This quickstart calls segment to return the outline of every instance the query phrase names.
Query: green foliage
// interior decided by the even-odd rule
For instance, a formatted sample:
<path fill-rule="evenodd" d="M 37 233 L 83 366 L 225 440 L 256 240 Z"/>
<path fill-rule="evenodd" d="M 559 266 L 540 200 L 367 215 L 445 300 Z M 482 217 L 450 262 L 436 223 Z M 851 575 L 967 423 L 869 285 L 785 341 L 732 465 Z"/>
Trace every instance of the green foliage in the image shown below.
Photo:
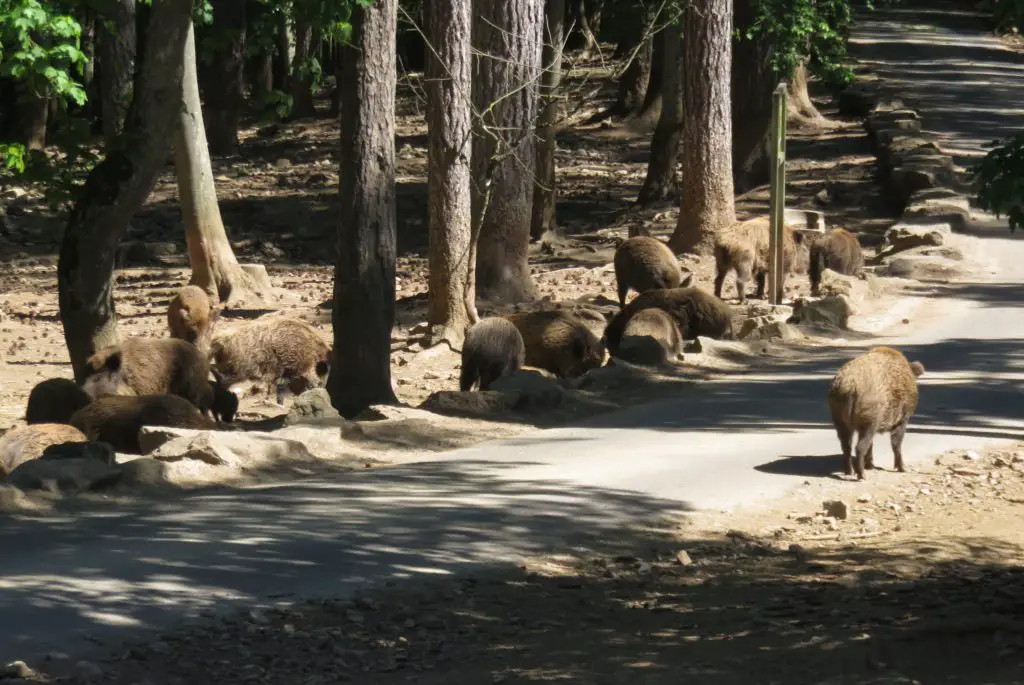
<path fill-rule="evenodd" d="M 280 90 L 275 89 L 261 98 L 256 104 L 256 108 L 259 114 L 260 119 L 276 121 L 283 121 L 288 117 L 293 107 L 294 101 L 291 95 Z"/>
<path fill-rule="evenodd" d="M 984 158 L 971 167 L 978 204 L 984 210 L 993 212 L 997 217 L 1007 216 L 1011 233 L 1024 224 L 1024 134 L 1019 134 L 1007 141 L 995 141 L 990 145 L 991 149 Z"/>

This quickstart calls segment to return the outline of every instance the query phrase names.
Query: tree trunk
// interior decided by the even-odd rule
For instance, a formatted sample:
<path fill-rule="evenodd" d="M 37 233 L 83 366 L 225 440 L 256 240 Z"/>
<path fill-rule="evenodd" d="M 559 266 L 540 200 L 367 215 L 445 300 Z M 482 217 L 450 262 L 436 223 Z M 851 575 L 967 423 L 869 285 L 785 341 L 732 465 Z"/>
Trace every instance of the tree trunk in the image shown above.
<path fill-rule="evenodd" d="M 732 161 L 734 192 L 743 193 L 770 180 L 770 128 L 772 112 L 772 94 L 777 82 L 772 65 L 773 44 L 770 36 L 756 35 L 753 39 L 739 38 L 733 42 L 733 64 L 731 82 L 733 129 Z M 755 19 L 754 0 L 735 0 L 734 23 L 744 34 Z"/>
<path fill-rule="evenodd" d="M 571 0 L 569 18 L 572 23 L 572 40 L 566 45 L 567 49 L 582 49 L 579 58 L 583 60 L 592 58 L 599 50 L 598 37 L 604 0 Z"/>
<path fill-rule="evenodd" d="M 290 92 L 293 99 L 293 104 L 290 119 L 310 118 L 316 115 L 313 90 L 313 80 L 308 63 L 315 55 L 315 49 L 319 43 L 319 31 L 315 29 L 313 23 L 307 20 L 297 20 L 295 30 L 295 48 L 291 71 Z"/>
<path fill-rule="evenodd" d="M 101 64 L 101 108 L 104 138 L 109 146 L 123 128 L 125 116 L 132 100 L 136 50 L 136 11 L 135 0 L 114 0 L 108 5 L 109 11 L 98 24 L 97 46 Z"/>
<path fill-rule="evenodd" d="M 46 145 L 46 137 L 49 118 L 49 109 L 50 99 L 37 96 L 26 87 L 22 87 L 19 105 L 22 133 L 22 138 L 28 150 L 42 150 Z"/>
<path fill-rule="evenodd" d="M 471 5 L 460 0 L 431 0 L 426 6 L 426 23 L 432 49 L 427 52 L 428 183 L 430 240 L 429 259 L 428 320 L 431 329 L 429 346 L 445 341 L 454 349 L 461 349 L 466 327 L 472 319 L 466 306 L 472 221 L 471 182 L 472 118 Z"/>
<path fill-rule="evenodd" d="M 292 32 L 287 13 L 283 11 L 278 13 L 277 18 L 278 26 L 275 38 L 277 50 L 274 59 L 274 88 L 285 92 L 289 92 L 290 74 L 293 53 L 292 44 Z"/>
<path fill-rule="evenodd" d="M 83 75 L 82 82 L 86 93 L 87 101 L 83 109 L 87 118 L 91 120 L 91 133 L 102 133 L 102 112 L 100 104 L 101 100 L 97 67 L 99 66 L 97 54 L 97 24 L 95 12 L 87 7 L 81 7 L 79 19 L 81 27 L 80 48 L 86 57 L 86 62 L 83 68 Z"/>
<path fill-rule="evenodd" d="M 204 104 L 203 113 L 210 153 L 218 155 L 234 154 L 238 148 L 238 133 L 244 98 L 244 75 L 246 52 L 246 0 L 221 0 L 216 5 L 215 28 L 217 35 L 211 63 L 203 66 L 204 86 Z"/>
<path fill-rule="evenodd" d="M 342 46 L 340 42 L 334 45 L 331 58 L 332 69 L 335 76 L 335 87 L 331 94 L 331 102 L 329 111 L 329 115 L 333 118 L 340 116 L 341 106 L 343 91 L 342 73 L 343 69 L 342 60 Z"/>
<path fill-rule="evenodd" d="M 85 377 L 87 359 L 95 350 L 118 340 L 116 313 L 113 298 L 113 269 L 116 247 L 131 218 L 149 194 L 166 160 L 168 141 L 177 121 L 181 98 L 181 80 L 184 46 L 191 20 L 192 0 L 154 0 L 149 19 L 156 30 L 150 31 L 139 81 L 123 132 L 108 151 L 107 157 L 91 171 L 70 215 L 61 246 L 58 265 L 59 309 L 75 377 L 80 383 Z"/>
<path fill-rule="evenodd" d="M 649 36 L 640 40 L 626 56 L 627 59 L 632 58 L 628 66 L 619 78 L 617 98 L 612 110 L 614 116 L 626 117 L 636 114 L 642 106 L 650 79 L 652 62 L 653 44 L 653 39 Z M 639 30 L 646 33 L 650 25 L 645 22 Z"/>
<path fill-rule="evenodd" d="M 799 120 L 818 122 L 828 121 L 817 109 L 810 97 L 808 89 L 808 78 L 805 65 L 802 61 L 796 68 L 790 80 L 788 91 L 788 115 Z"/>
<path fill-rule="evenodd" d="M 692 4 L 683 10 L 683 57 L 684 133 L 682 143 L 682 187 L 679 220 L 669 246 L 677 253 L 710 254 L 716 231 L 736 221 L 732 172 L 732 139 L 730 87 L 732 44 L 732 0 L 709 0 L 698 9 Z"/>
<path fill-rule="evenodd" d="M 340 218 L 333 305 L 334 353 L 328 385 L 333 404 L 344 417 L 352 418 L 372 404 L 397 402 L 391 383 L 390 349 L 395 307 L 396 234 L 395 116 L 397 0 L 376 0 L 368 7 L 357 5 L 353 8 L 351 43 L 343 46 L 343 77 L 350 96 L 343 99 L 341 119 Z"/>
<path fill-rule="evenodd" d="M 651 66 L 647 85 L 642 103 L 635 115 L 634 119 L 635 123 L 649 125 L 657 121 L 660 117 L 664 89 L 665 33 L 664 29 L 653 35 L 652 42 Z"/>
<path fill-rule="evenodd" d="M 196 67 L 194 31 L 190 29 L 185 46 L 181 96 L 182 104 L 176 108 L 179 122 L 174 139 L 176 172 L 182 216 L 192 272 L 190 284 L 203 288 L 210 296 L 230 306 L 269 300 L 273 295 L 264 291 L 238 264 L 227 237 L 218 205 L 200 100 Z"/>
<path fill-rule="evenodd" d="M 648 172 L 638 198 L 638 205 L 647 206 L 663 200 L 678 200 L 679 189 L 676 177 L 683 120 L 683 111 L 681 41 L 681 32 L 678 26 L 669 24 L 662 32 L 664 36 L 663 67 L 663 102 L 658 123 L 653 136 Z"/>
<path fill-rule="evenodd" d="M 557 228 L 556 205 L 557 201 L 556 182 L 556 138 L 562 114 L 561 100 L 559 90 L 561 77 L 564 34 L 565 0 L 546 0 L 543 55 L 542 61 L 543 72 L 540 85 L 541 107 L 537 125 L 537 164 L 532 206 L 531 237 L 539 238 L 548 232 L 555 232 Z"/>
<path fill-rule="evenodd" d="M 536 122 L 537 92 L 542 55 L 543 0 L 522 0 L 514 3 L 503 0 L 480 0 L 474 10 L 473 45 L 480 52 L 474 62 L 474 99 L 477 111 L 484 112 L 481 129 L 474 139 L 472 162 L 474 183 L 473 204 L 474 222 L 480 225 L 476 276 L 479 295 L 496 301 L 521 302 L 536 299 L 537 291 L 529 272 L 528 257 L 536 150 L 533 135 Z"/>

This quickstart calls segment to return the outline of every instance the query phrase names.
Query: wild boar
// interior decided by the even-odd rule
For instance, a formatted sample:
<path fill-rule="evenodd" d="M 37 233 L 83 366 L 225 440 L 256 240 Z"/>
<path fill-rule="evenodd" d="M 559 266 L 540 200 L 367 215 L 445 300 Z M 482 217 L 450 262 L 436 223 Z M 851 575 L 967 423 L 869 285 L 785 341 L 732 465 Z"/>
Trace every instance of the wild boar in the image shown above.
<path fill-rule="evenodd" d="M 66 424 L 73 413 L 91 401 L 89 394 L 73 381 L 65 378 L 51 378 L 40 382 L 34 386 L 29 395 L 27 403 L 25 419 L 28 424 Z"/>
<path fill-rule="evenodd" d="M 604 350 L 596 335 L 578 318 L 562 309 L 508 314 L 503 317 L 514 324 L 521 334 L 525 348 L 525 365 L 543 369 L 563 378 L 575 378 L 604 363 Z"/>
<path fill-rule="evenodd" d="M 216 429 L 216 424 L 200 412 L 192 403 L 177 395 L 157 394 L 137 396 L 103 395 L 75 413 L 70 422 L 90 440 L 107 442 L 119 453 L 140 454 L 139 431 L 143 426 L 158 426 L 207 430 Z"/>
<path fill-rule="evenodd" d="M 87 442 L 87 437 L 78 428 L 62 423 L 36 423 L 31 425 L 16 427 L 0 437 L 0 478 L 4 477 L 23 463 L 39 458 L 48 447 L 68 443 Z"/>
<path fill-rule="evenodd" d="M 646 236 L 636 236 L 626 240 L 619 245 L 615 252 L 613 262 L 620 308 L 625 306 L 625 298 L 631 288 L 638 293 L 653 289 L 668 289 L 682 286 L 683 274 L 675 255 L 666 244 L 655 238 Z M 687 276 L 688 285 L 692 276 Z"/>
<path fill-rule="evenodd" d="M 220 311 L 212 306 L 209 297 L 203 289 L 194 285 L 189 285 L 180 289 L 170 303 L 167 315 L 169 332 L 172 338 L 180 339 L 195 345 L 205 352 L 209 347 L 214 325 L 219 317 Z"/>
<path fill-rule="evenodd" d="M 478 384 L 480 390 L 488 390 L 492 382 L 502 376 L 510 374 L 520 369 L 525 362 L 525 343 L 517 327 L 509 320 L 499 317 L 489 317 L 481 320 L 470 328 L 466 335 L 462 351 L 462 359 L 460 377 L 460 391 L 468 391 Z"/>
<path fill-rule="evenodd" d="M 675 320 L 663 309 L 652 307 L 637 312 L 629 318 L 614 357 L 637 364 L 654 366 L 681 359 L 683 351 L 683 337 Z"/>
<path fill-rule="evenodd" d="M 717 297 L 697 287 L 685 287 L 665 290 L 649 290 L 639 295 L 611 319 L 605 331 L 605 341 L 612 356 L 617 354 L 623 334 L 630 319 L 638 312 L 651 308 L 661 309 L 670 315 L 675 322 L 684 340 L 701 336 L 717 339 L 733 337 L 732 311 L 728 304 Z"/>
<path fill-rule="evenodd" d="M 716 269 L 714 292 L 717 297 L 721 297 L 724 281 L 730 270 L 735 270 L 738 298 L 741 303 L 746 302 L 746 287 L 752 277 L 756 278 L 758 299 L 764 299 L 769 263 L 769 225 L 766 219 L 759 218 L 736 223 L 719 233 L 715 239 L 714 250 Z M 805 268 L 808 260 L 808 248 L 803 234 L 785 225 L 783 231 L 783 275 Z M 784 278 L 780 278 L 777 290 L 780 303 L 782 298 Z"/>
<path fill-rule="evenodd" d="M 842 228 L 834 228 L 811 243 L 810 251 L 809 277 L 812 296 L 819 296 L 822 274 L 826 268 L 844 275 L 856 276 L 863 270 L 864 262 L 863 252 L 858 237 Z"/>

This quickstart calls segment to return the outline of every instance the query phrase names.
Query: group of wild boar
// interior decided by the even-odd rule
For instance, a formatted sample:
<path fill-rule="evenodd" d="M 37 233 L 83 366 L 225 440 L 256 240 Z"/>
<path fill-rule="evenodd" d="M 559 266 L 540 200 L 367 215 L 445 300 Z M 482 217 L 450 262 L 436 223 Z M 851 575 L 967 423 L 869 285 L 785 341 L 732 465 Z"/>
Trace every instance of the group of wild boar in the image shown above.
<path fill-rule="evenodd" d="M 276 314 L 261 317 L 215 337 L 213 332 L 220 315 L 201 288 L 191 285 L 181 288 L 168 307 L 169 338 L 129 337 L 119 344 L 100 349 L 87 360 L 87 374 L 80 386 L 67 378 L 50 378 L 39 383 L 29 392 L 24 425 L 0 437 L 0 478 L 24 462 L 39 457 L 49 445 L 73 442 L 104 441 L 121 453 L 140 453 L 139 430 L 143 426 L 213 429 L 218 421 L 232 423 L 240 401 L 230 387 L 247 380 L 260 383 L 282 403 L 285 389 L 296 394 L 324 384 L 330 369 L 332 349 L 315 328 L 301 320 Z"/>
<path fill-rule="evenodd" d="M 232 422 L 240 402 L 231 387 L 243 381 L 261 382 L 282 403 L 285 390 L 295 394 L 324 385 L 331 365 L 332 348 L 311 325 L 294 318 L 272 313 L 214 337 L 219 312 L 201 288 L 192 285 L 183 287 L 168 305 L 168 338 L 133 338 L 95 352 L 87 361 L 88 372 L 81 386 L 68 379 L 52 378 L 35 385 L 27 401 L 26 424 L 0 437 L 0 477 L 41 454 L 51 444 L 103 440 L 119 452 L 140 453 L 139 430 L 145 425 L 205 429 Z M 758 298 L 764 298 L 768 259 L 768 225 L 763 219 L 738 223 L 718 235 L 714 247 L 716 270 L 713 294 L 691 284 L 693 274 L 684 274 L 673 252 L 660 240 L 644 236 L 629 238 L 617 248 L 613 260 L 620 309 L 606 319 L 590 310 L 543 310 L 483 318 L 468 330 L 462 352 L 460 390 L 488 390 L 496 380 L 529 365 L 563 378 L 576 378 L 604 364 L 607 350 L 613 357 L 639 364 L 655 365 L 682 359 L 684 341 L 703 336 L 714 339 L 733 338 L 733 310 L 721 298 L 725 276 L 734 270 L 739 301 L 745 302 L 748 282 L 756 280 Z M 845 473 L 863 478 L 865 468 L 873 468 L 873 436 L 890 431 L 897 470 L 903 471 L 901 443 L 918 398 L 917 378 L 925 369 L 893 349 L 880 346 L 840 367 L 827 395 L 832 417 L 842 448 Z M 783 235 L 783 268 L 788 274 L 807 268 L 813 294 L 818 294 L 824 269 L 857 276 L 865 264 L 858 238 L 838 227 L 812 240 L 786 226 Z M 630 290 L 638 294 L 626 303 Z"/>
<path fill-rule="evenodd" d="M 749 281 L 756 281 L 758 299 L 765 297 L 769 244 L 768 225 L 763 219 L 740 222 L 719 233 L 714 244 L 716 271 L 713 294 L 692 285 L 693 274 L 684 274 L 673 252 L 660 239 L 644 236 L 630 237 L 617 247 L 613 262 L 620 308 L 597 329 L 575 311 L 561 309 L 508 314 L 483 318 L 468 330 L 462 353 L 461 391 L 486 390 L 499 378 L 527 366 L 539 367 L 561 378 L 575 378 L 604 364 L 605 354 L 634 363 L 654 365 L 681 359 L 684 341 L 700 336 L 716 339 L 734 338 L 732 308 L 721 299 L 725 277 L 735 271 L 738 300 L 745 303 Z M 840 367 L 829 390 L 828 399 L 832 419 L 842 447 L 844 473 L 863 479 L 865 468 L 873 468 L 873 439 L 876 433 L 890 433 L 896 469 L 903 472 L 902 440 L 918 400 L 917 378 L 925 369 L 920 362 L 910 363 L 899 350 L 877 347 Z M 863 271 L 864 256 L 857 236 L 838 227 L 812 239 L 786 226 L 783 231 L 783 271 L 789 273 L 807 270 L 812 295 L 819 295 L 824 269 L 855 277 Z M 626 298 L 631 289 L 638 294 L 627 304 Z"/>

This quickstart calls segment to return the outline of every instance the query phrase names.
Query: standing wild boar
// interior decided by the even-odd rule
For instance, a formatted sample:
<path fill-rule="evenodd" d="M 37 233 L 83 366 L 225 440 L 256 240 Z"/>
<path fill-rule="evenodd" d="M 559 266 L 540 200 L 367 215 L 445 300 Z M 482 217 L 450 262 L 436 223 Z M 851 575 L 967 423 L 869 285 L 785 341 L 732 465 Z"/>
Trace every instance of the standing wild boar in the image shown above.
<path fill-rule="evenodd" d="M 637 364 L 655 366 L 682 358 L 683 348 L 683 337 L 674 318 L 663 309 L 652 307 L 635 312 L 627 322 L 614 357 Z"/>
<path fill-rule="evenodd" d="M 868 352 L 846 363 L 839 369 L 830 386 L 828 398 L 831 415 L 842 447 L 845 475 L 851 475 L 855 468 L 858 479 L 863 479 L 865 468 L 873 468 L 873 440 L 876 433 L 891 432 L 891 442 L 896 469 L 903 473 L 902 443 L 909 419 L 916 410 L 918 399 L 917 378 L 924 373 L 924 366 L 919 362 L 909 362 L 901 352 L 889 347 L 875 347 Z M 857 434 L 855 466 L 853 460 L 853 433 Z"/>
<path fill-rule="evenodd" d="M 25 419 L 27 424 L 66 424 L 73 413 L 90 402 L 92 397 L 72 380 L 64 378 L 51 378 L 40 382 L 34 386 L 29 395 L 27 403 Z"/>
<path fill-rule="evenodd" d="M 644 236 L 636 236 L 626 240 L 619 245 L 615 252 L 613 262 L 620 308 L 625 306 L 625 298 L 631 288 L 639 294 L 647 290 L 676 288 L 682 286 L 683 273 L 675 256 L 666 244 L 655 238 Z M 692 276 L 688 276 L 688 284 Z"/>
<path fill-rule="evenodd" d="M 497 317 L 489 317 L 481 320 L 471 327 L 467 333 L 463 347 L 460 377 L 460 391 L 470 391 L 477 382 L 480 390 L 488 390 L 491 384 L 498 378 L 515 372 L 525 363 L 525 344 L 522 336 L 514 324 L 505 318 Z"/>
<path fill-rule="evenodd" d="M 735 270 L 738 296 L 741 303 L 746 302 L 746 287 L 752 277 L 756 278 L 758 299 L 764 299 L 768 271 L 769 223 L 764 217 L 737 223 L 727 228 L 717 235 L 714 246 L 716 269 L 714 292 L 717 297 L 721 297 L 725 278 L 730 270 Z M 787 226 L 783 226 L 783 275 L 777 287 L 780 303 L 782 298 L 784 274 L 803 269 L 808 262 L 808 248 L 803 234 Z"/>
<path fill-rule="evenodd" d="M 862 249 L 858 239 L 855 235 L 841 228 L 834 228 L 811 243 L 810 252 L 809 277 L 812 296 L 819 296 L 822 273 L 826 268 L 841 274 L 855 276 L 862 271 L 864 264 L 864 258 Z"/>
<path fill-rule="evenodd" d="M 205 414 L 211 411 L 216 415 L 233 412 L 233 408 L 223 405 L 232 399 L 209 380 L 210 371 L 208 363 L 197 347 L 182 340 L 171 338 L 155 339 L 131 337 L 120 344 L 101 349 L 88 360 L 90 371 L 82 387 L 93 399 L 105 395 L 149 395 L 170 394 L 179 396 L 189 401 Z"/>
<path fill-rule="evenodd" d="M 156 426 L 208 430 L 216 429 L 216 424 L 206 417 L 190 402 L 176 395 L 164 394 L 138 396 L 103 395 L 75 413 L 71 420 L 71 425 L 78 429 L 90 440 L 107 442 L 119 453 L 140 454 L 139 431 L 143 426 Z"/>
<path fill-rule="evenodd" d="M 562 378 L 575 378 L 592 369 L 600 367 L 604 361 L 604 350 L 598 339 L 585 323 L 575 316 L 563 310 L 547 310 L 509 314 L 503 316 L 519 330 L 525 346 L 525 364 L 546 370 Z"/>
<path fill-rule="evenodd" d="M 170 303 L 167 315 L 170 336 L 194 344 L 205 352 L 209 349 L 209 345 L 214 325 L 219 317 L 219 311 L 211 306 L 210 299 L 202 288 L 194 285 L 189 285 L 180 289 Z"/>
<path fill-rule="evenodd" d="M 0 478 L 4 477 L 20 465 L 26 462 L 39 458 L 49 446 L 67 443 L 87 442 L 87 437 L 78 428 L 61 423 L 37 423 L 31 425 L 16 427 L 0 437 Z"/>
<path fill-rule="evenodd" d="M 211 359 L 213 367 L 221 376 L 227 387 L 246 380 L 265 383 L 268 395 L 276 391 L 277 402 L 282 405 L 286 389 L 295 394 L 324 385 L 330 370 L 331 348 L 317 330 L 304 321 L 284 316 L 275 315 L 255 320 L 216 337 L 211 344 Z"/>
<path fill-rule="evenodd" d="M 605 340 L 612 355 L 618 354 L 620 342 L 629 320 L 637 313 L 646 309 L 655 308 L 663 310 L 673 318 L 684 340 L 702 336 L 717 339 L 733 337 L 732 311 L 728 304 L 717 297 L 697 287 L 685 287 L 665 290 L 649 290 L 639 295 L 613 317 L 605 330 Z"/>

